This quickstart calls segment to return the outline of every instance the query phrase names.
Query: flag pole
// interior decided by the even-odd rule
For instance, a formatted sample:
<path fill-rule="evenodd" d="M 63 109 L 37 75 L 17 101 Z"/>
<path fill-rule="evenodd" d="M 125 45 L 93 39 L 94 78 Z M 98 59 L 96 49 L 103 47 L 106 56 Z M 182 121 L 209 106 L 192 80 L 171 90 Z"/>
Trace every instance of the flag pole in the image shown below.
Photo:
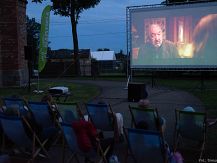
<path fill-rule="evenodd" d="M 51 6 L 49 5 L 47 5 L 44 9 L 42 13 L 41 20 L 40 38 L 39 50 L 38 65 L 38 87 L 36 92 L 38 93 L 42 93 L 44 91 L 39 90 L 39 74 L 44 68 L 46 64 L 46 57 L 47 53 L 48 41 L 49 25 L 50 17 Z"/>

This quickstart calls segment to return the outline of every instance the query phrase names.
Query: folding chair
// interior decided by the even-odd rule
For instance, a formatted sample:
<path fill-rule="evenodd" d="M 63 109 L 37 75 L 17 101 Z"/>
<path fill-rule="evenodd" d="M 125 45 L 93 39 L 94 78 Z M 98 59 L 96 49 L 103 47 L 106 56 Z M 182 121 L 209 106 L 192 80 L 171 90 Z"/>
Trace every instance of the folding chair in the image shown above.
<path fill-rule="evenodd" d="M 184 141 L 184 139 L 189 140 L 193 143 L 193 142 L 198 143 L 195 145 L 195 149 L 198 149 L 198 145 L 200 145 L 200 154 L 199 158 L 202 158 L 203 152 L 205 147 L 206 135 L 206 127 L 207 129 L 206 122 L 206 113 L 198 112 L 194 112 L 178 110 L 176 108 L 175 113 L 176 122 L 175 120 L 174 142 L 174 149 L 175 151 L 178 147 L 180 143 Z M 187 146 L 190 148 L 190 143 L 189 141 Z"/>
<path fill-rule="evenodd" d="M 106 157 L 105 157 L 110 148 L 110 146 L 107 146 L 105 150 L 103 151 L 100 144 L 100 140 L 98 143 L 96 148 L 93 147 L 90 151 L 86 152 L 81 151 L 78 144 L 77 145 L 77 140 L 75 132 L 73 128 L 72 129 L 72 124 L 62 123 L 61 124 L 61 128 L 64 136 L 63 147 L 63 158 L 62 162 L 65 162 L 65 146 L 66 144 L 71 152 L 72 152 L 71 157 L 68 158 L 67 162 L 69 162 L 74 158 L 78 163 L 79 161 L 79 160 L 78 156 L 82 156 L 80 157 L 85 158 L 85 161 L 94 159 L 95 161 L 93 162 L 102 162 L 107 163 Z"/>
<path fill-rule="evenodd" d="M 112 131 L 114 134 L 114 138 L 117 138 L 118 133 L 117 132 L 115 127 L 116 119 L 116 118 L 113 111 L 112 110 L 111 106 L 108 104 L 92 104 L 88 103 L 87 105 L 86 103 L 86 108 L 88 115 L 88 117 L 93 124 L 94 124 L 95 128 L 103 132 L 106 131 Z"/>
<path fill-rule="evenodd" d="M 42 140 L 46 140 L 52 139 L 58 135 L 59 131 L 58 127 L 57 126 L 56 122 L 54 118 L 55 118 L 52 111 L 49 106 L 48 103 L 44 102 L 38 102 L 28 101 L 27 105 L 30 112 L 31 112 L 32 118 L 35 122 L 37 125 L 41 127 L 41 131 L 39 135 L 39 136 Z"/>
<path fill-rule="evenodd" d="M 80 109 L 77 103 L 58 103 L 56 104 L 58 115 L 58 117 L 60 117 L 62 122 L 68 123 L 72 123 L 72 122 L 77 120 L 84 119 L 84 118 Z"/>
<path fill-rule="evenodd" d="M 3 111 L 5 111 L 5 109 L 16 108 L 19 114 L 19 115 L 23 115 L 25 116 L 28 112 L 28 110 L 26 106 L 26 101 L 25 103 L 24 99 L 16 98 L 2 98 L 4 108 Z"/>
<path fill-rule="evenodd" d="M 128 128 L 124 129 L 126 138 L 128 145 L 128 150 L 126 154 L 125 161 L 126 163 L 129 155 L 131 155 L 134 161 L 139 163 L 142 162 L 159 163 L 163 163 L 167 162 L 167 154 L 164 140 L 162 134 L 158 131 L 150 131 L 141 129 Z"/>
<path fill-rule="evenodd" d="M 143 129 L 151 130 L 156 131 L 162 131 L 162 127 L 161 126 L 165 125 L 164 122 L 160 122 L 160 118 L 158 112 L 159 111 L 155 108 L 156 109 L 148 108 L 142 108 L 135 106 L 130 106 L 129 104 L 129 108 L 131 115 L 131 127 L 140 128 L 141 128 L 140 124 L 141 122 L 145 122 L 146 123 Z"/>
<path fill-rule="evenodd" d="M 30 161 L 34 162 L 34 160 L 41 150 L 45 153 L 48 158 L 48 154 L 44 147 L 44 143 L 41 142 L 38 137 L 34 131 L 25 119 L 26 118 L 21 117 L 5 115 L 1 113 L 0 116 L 0 120 L 1 126 L 3 130 L 3 136 L 7 136 L 17 147 L 18 148 L 25 153 L 24 149 L 29 151 L 27 152 L 31 152 L 31 158 L 27 159 Z M 31 136 L 32 138 L 27 134 L 26 129 L 27 129 L 31 132 Z M 38 146 L 37 148 L 36 146 L 36 142 Z M 26 127 L 23 125 L 26 124 Z"/>

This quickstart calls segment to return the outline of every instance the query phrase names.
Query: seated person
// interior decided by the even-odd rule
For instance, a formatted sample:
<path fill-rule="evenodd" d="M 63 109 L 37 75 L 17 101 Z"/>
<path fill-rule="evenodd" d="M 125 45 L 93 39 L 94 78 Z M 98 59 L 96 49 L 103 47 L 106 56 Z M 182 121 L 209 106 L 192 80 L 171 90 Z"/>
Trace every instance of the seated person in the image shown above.
<path fill-rule="evenodd" d="M 142 99 L 138 102 L 138 106 L 141 108 L 145 108 L 143 109 L 149 108 L 150 104 L 150 101 L 147 99 Z M 166 127 L 166 121 L 164 117 L 160 117 L 159 122 L 160 124 L 159 125 L 161 126 L 162 132 L 164 132 Z M 140 120 L 142 121 L 138 123 L 137 126 L 138 128 L 138 126 L 144 129 L 148 129 L 149 128 L 148 123 L 144 120 Z"/>
<path fill-rule="evenodd" d="M 215 125 L 217 122 L 217 118 L 207 118 L 206 122 L 207 122 L 208 127 Z M 193 107 L 189 106 L 186 107 L 182 110 L 185 111 L 195 112 L 195 109 Z"/>
<path fill-rule="evenodd" d="M 103 151 L 110 145 L 110 148 L 107 154 L 106 155 L 106 159 L 109 160 L 109 158 L 111 155 L 113 150 L 113 146 L 114 142 L 112 138 L 102 139 L 99 134 L 98 134 L 96 129 L 91 122 L 83 120 L 78 120 L 80 121 L 76 121 L 72 122 L 72 126 L 75 132 L 77 139 L 78 144 L 80 149 L 84 152 L 88 152 L 92 150 L 90 149 L 94 149 L 97 150 L 97 144 L 99 141 Z"/>

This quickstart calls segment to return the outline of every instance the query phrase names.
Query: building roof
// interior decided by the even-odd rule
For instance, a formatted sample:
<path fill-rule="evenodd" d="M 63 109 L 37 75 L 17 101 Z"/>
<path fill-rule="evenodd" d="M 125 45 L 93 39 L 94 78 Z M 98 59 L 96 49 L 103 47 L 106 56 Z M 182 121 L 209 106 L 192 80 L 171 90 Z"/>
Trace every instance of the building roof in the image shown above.
<path fill-rule="evenodd" d="M 91 58 L 93 58 L 97 60 L 98 61 L 107 61 L 116 60 L 115 53 L 114 51 L 94 51 L 96 52 L 91 52 Z"/>
<path fill-rule="evenodd" d="M 48 53 L 48 58 L 52 59 L 56 58 L 54 59 L 62 59 L 73 58 L 74 52 L 74 50 L 68 49 L 60 49 L 56 50 L 49 50 Z M 90 49 L 79 49 L 79 53 L 78 51 L 79 57 L 83 59 L 84 58 L 90 59 Z"/>

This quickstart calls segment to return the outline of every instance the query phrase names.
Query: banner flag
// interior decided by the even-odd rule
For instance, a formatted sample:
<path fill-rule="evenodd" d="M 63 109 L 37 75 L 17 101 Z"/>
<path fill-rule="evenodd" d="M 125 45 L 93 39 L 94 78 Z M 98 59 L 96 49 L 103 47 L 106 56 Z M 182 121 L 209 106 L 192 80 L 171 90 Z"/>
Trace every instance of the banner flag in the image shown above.
<path fill-rule="evenodd" d="M 39 50 L 38 67 L 38 71 L 41 72 L 45 66 L 46 62 L 47 49 L 48 43 L 49 24 L 51 6 L 49 5 L 45 7 L 42 13 L 41 20 L 40 38 Z"/>

